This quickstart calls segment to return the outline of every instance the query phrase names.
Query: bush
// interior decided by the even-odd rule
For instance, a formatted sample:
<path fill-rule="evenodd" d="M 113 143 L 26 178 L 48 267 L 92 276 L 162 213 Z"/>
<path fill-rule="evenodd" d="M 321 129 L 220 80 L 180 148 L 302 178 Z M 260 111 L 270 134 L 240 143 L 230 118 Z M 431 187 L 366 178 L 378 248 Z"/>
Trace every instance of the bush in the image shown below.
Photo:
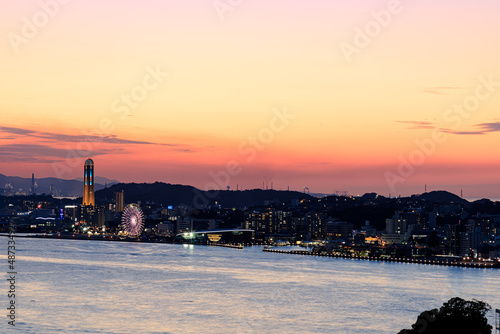
<path fill-rule="evenodd" d="M 488 324 L 486 314 L 491 308 L 487 303 L 476 300 L 469 301 L 456 297 L 446 302 L 439 310 L 435 309 L 422 312 L 418 317 L 416 323 L 412 325 L 412 329 L 403 329 L 398 334 L 444 334 L 448 333 L 453 334 L 457 333 L 468 334 L 492 334 L 492 326 Z"/>

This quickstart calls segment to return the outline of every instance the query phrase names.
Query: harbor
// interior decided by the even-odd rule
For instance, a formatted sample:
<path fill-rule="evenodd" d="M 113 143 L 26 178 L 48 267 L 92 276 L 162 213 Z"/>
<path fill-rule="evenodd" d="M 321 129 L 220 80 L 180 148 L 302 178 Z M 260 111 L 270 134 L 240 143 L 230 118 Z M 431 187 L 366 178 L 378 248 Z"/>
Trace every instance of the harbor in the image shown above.
<path fill-rule="evenodd" d="M 462 261 L 446 259 L 440 259 L 436 257 L 432 258 L 407 258 L 401 257 L 397 258 L 385 257 L 361 256 L 353 255 L 336 254 L 320 253 L 307 250 L 284 250 L 266 247 L 262 251 L 273 253 L 298 255 L 307 256 L 313 256 L 348 259 L 363 261 L 377 261 L 382 262 L 405 263 L 446 266 L 476 268 L 500 268 L 500 262 L 486 261 Z"/>

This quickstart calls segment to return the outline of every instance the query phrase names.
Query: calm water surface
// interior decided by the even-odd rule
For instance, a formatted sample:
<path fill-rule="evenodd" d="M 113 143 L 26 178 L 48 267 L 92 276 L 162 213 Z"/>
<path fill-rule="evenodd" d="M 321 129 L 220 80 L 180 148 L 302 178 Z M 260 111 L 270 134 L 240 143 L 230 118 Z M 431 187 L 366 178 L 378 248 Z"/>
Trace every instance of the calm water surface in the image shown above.
<path fill-rule="evenodd" d="M 27 333 L 298 333 L 397 333 L 400 329 L 409 327 L 421 311 L 439 307 L 451 297 L 459 296 L 466 299 L 476 298 L 487 302 L 494 307 L 500 308 L 499 271 L 490 269 L 471 269 L 412 264 L 387 263 L 266 253 L 259 247 L 249 247 L 242 250 L 215 247 L 159 244 L 66 240 L 44 240 L 17 238 L 17 286 L 18 322 L 14 332 Z M 7 328 L 5 316 L 0 328 Z M 3 304 L 7 303 L 6 295 L 2 292 Z M 6 281 L 3 290 L 8 288 Z"/>

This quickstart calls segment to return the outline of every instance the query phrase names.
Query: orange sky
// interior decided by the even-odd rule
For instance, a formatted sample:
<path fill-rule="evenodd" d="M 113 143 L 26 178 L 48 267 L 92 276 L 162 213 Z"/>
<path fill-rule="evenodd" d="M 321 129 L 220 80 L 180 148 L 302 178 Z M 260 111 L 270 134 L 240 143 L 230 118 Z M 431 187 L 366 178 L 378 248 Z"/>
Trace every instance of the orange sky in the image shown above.
<path fill-rule="evenodd" d="M 0 50 L 0 108 L 3 117 L 0 126 L 0 172 L 5 175 L 72 178 L 81 177 L 83 160 L 92 155 L 98 175 L 122 181 L 183 183 L 203 188 L 218 175 L 224 175 L 229 161 L 237 162 L 238 172 L 217 183 L 222 187 L 260 188 L 264 180 L 276 188 L 301 190 L 306 186 L 313 192 L 331 193 L 341 189 L 353 194 L 375 191 L 384 195 L 422 192 L 424 183 L 432 190 L 466 188 L 470 197 L 500 197 L 500 191 L 481 185 L 500 184 L 498 147 L 500 126 L 500 46 L 498 42 L 500 3 L 496 1 L 362 1 L 244 1 L 233 7 L 214 7 L 214 1 L 110 1 L 60 2 L 29 1 L 3 3 Z M 415 142 L 434 142 L 432 152 L 424 152 Z M 403 161 L 422 158 L 410 163 L 411 173 L 401 173 Z M 432 133 L 444 136 L 438 143 Z"/>

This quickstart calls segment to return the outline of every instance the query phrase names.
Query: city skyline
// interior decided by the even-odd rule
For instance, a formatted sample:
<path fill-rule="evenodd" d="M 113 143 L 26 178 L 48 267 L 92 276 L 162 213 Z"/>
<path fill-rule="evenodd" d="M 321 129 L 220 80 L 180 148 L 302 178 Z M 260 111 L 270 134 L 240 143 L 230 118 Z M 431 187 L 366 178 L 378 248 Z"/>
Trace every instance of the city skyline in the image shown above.
<path fill-rule="evenodd" d="M 0 107 L 6 115 L 0 129 L 0 173 L 15 176 L 32 175 L 70 179 L 81 178 L 81 165 L 89 155 L 99 164 L 99 176 L 126 182 L 164 182 L 191 185 L 201 189 L 221 179 L 220 187 L 261 188 L 263 182 L 276 189 L 308 189 L 315 193 L 334 193 L 337 189 L 355 195 L 373 191 L 385 196 L 409 195 L 427 190 L 447 190 L 459 195 L 462 188 L 465 198 L 500 198 L 499 158 L 494 155 L 499 134 L 500 76 L 496 62 L 500 53 L 500 47 L 494 43 L 500 24 L 496 18 L 500 4 L 494 1 L 466 2 L 357 1 L 354 5 L 339 2 L 287 3 L 244 2 L 234 7 L 214 7 L 214 2 L 178 3 L 132 2 L 104 5 L 97 3 L 30 2 L 6 4 L 0 16 L 4 24 L 0 31 L 4 35 L 0 66 L 2 74 Z"/>

